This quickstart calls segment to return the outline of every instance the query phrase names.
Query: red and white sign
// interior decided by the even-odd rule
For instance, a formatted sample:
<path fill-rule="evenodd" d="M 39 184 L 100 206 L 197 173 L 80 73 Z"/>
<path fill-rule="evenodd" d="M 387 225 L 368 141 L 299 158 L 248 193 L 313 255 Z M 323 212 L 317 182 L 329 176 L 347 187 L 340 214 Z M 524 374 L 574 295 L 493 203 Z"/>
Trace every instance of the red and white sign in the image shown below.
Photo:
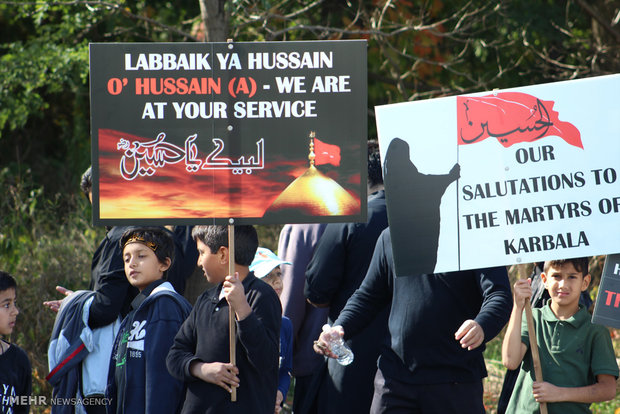
<path fill-rule="evenodd" d="M 380 106 L 376 108 L 378 130 L 382 159 L 389 157 L 390 144 L 408 145 L 410 162 L 424 178 L 444 176 L 450 179 L 436 207 L 440 220 L 435 263 L 413 255 L 408 247 L 396 246 L 394 233 L 409 232 L 399 240 L 415 239 L 417 234 L 428 234 L 424 227 L 429 217 L 414 217 L 391 202 L 402 198 L 401 192 L 409 191 L 415 195 L 410 204 L 424 203 L 433 188 L 425 188 L 421 180 L 398 186 L 399 194 L 390 194 L 389 171 L 386 175 L 386 194 L 397 272 L 403 275 L 419 272 L 440 272 L 620 252 L 620 75 L 606 76 L 417 102 Z M 400 167 L 392 163 L 392 177 L 396 177 Z"/>

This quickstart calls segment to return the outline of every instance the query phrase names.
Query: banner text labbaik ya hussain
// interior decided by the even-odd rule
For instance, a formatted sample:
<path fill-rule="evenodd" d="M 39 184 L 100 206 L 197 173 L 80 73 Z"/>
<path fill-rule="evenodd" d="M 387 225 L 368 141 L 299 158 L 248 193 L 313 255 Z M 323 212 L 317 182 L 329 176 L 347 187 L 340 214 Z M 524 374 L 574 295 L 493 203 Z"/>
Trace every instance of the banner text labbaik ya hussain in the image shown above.
<path fill-rule="evenodd" d="M 90 66 L 94 188 L 93 215 L 95 224 L 119 224 L 128 223 L 173 224 L 223 223 L 233 217 L 236 223 L 282 223 L 336 221 L 366 221 L 366 160 L 367 118 L 366 41 L 319 41 L 314 42 L 94 44 L 90 45 Z"/>

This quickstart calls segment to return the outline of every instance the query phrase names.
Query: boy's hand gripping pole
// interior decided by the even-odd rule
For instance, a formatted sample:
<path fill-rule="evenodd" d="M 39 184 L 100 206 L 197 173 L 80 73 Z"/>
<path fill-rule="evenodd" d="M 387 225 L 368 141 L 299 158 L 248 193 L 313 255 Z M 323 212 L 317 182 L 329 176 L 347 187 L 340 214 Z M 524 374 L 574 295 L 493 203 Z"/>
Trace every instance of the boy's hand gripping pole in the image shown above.
<path fill-rule="evenodd" d="M 235 312 L 232 306 L 229 303 L 229 350 L 230 362 L 232 365 L 236 365 L 236 335 Z M 229 275 L 234 275 L 235 269 L 235 251 L 234 220 L 229 218 L 228 233 L 229 271 Z M 236 402 L 236 386 L 231 386 L 231 401 Z"/>
<path fill-rule="evenodd" d="M 526 299 L 525 308 L 526 319 L 527 323 L 529 336 L 530 346 L 534 368 L 535 376 L 535 382 L 543 381 L 542 371 L 539 354 L 539 349 L 537 343 L 535 328 L 532 314 L 532 310 L 530 301 Z M 548 414 L 546 402 L 540 402 L 540 414 Z"/>

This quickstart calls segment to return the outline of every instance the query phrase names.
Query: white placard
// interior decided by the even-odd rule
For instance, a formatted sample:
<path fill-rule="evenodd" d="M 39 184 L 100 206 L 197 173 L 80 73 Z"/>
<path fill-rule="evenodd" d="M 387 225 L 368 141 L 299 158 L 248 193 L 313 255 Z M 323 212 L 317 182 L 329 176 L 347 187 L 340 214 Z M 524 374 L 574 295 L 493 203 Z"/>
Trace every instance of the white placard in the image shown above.
<path fill-rule="evenodd" d="M 397 248 L 393 232 L 406 231 L 410 241 L 415 238 L 425 219 L 419 219 L 415 230 L 405 225 L 412 218 L 390 203 L 400 199 L 400 190 L 416 192 L 417 202 L 424 202 L 426 190 L 422 187 L 400 188 L 398 196 L 389 192 L 390 174 L 386 174 L 386 194 L 397 272 L 402 275 L 423 271 L 441 272 L 620 252 L 620 96 L 620 74 L 416 102 L 375 107 L 382 160 L 386 161 L 389 146 L 396 137 L 409 145 L 409 159 L 420 173 L 428 175 L 447 175 L 456 163 L 460 166 L 460 178 L 449 185 L 441 197 L 439 238 L 434 269 L 424 268 L 424 258 Z"/>

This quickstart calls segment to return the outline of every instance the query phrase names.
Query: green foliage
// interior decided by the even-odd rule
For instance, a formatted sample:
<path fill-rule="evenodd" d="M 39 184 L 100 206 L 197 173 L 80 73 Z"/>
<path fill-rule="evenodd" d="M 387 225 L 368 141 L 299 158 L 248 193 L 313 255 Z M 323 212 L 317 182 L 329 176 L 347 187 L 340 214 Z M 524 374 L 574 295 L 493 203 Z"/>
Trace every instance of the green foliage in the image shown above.
<path fill-rule="evenodd" d="M 60 285 L 73 289 L 87 288 L 90 277 L 90 261 L 97 242 L 102 236 L 102 229 L 96 230 L 90 226 L 87 219 L 90 215 L 88 203 L 84 198 L 72 198 L 70 202 L 62 202 L 64 206 L 71 205 L 70 211 L 66 211 L 62 219 L 58 219 L 58 199 L 46 199 L 42 188 L 33 183 L 31 175 L 13 176 L 8 168 L 0 170 L 0 194 L 6 195 L 0 198 L 0 268 L 16 277 L 18 287 L 17 292 L 20 311 L 16 327 L 11 339 L 27 351 L 33 367 L 33 395 L 50 395 L 51 390 L 44 378 L 47 372 L 47 347 L 55 316 L 49 309 L 43 307 L 42 302 L 59 298 L 59 293 L 55 291 L 55 286 Z"/>
<path fill-rule="evenodd" d="M 59 44 L 35 41 L 27 44 L 20 42 L 13 43 L 5 46 L 5 53 L 0 60 L 0 64 L 4 68 L 1 83 L 0 98 L 5 104 L 0 107 L 0 131 L 6 127 L 10 130 L 15 130 L 24 127 L 30 117 L 41 118 L 49 107 L 49 103 L 45 99 L 45 94 L 56 94 L 66 90 L 75 93 L 85 84 L 87 73 L 87 49 L 85 45 L 80 45 L 69 47 Z"/>
<path fill-rule="evenodd" d="M 18 6 L 13 3 L 0 3 L 0 67 L 4 69 L 0 73 L 0 166 L 10 166 L 13 171 L 31 170 L 34 181 L 41 184 L 48 198 L 56 193 L 72 193 L 80 175 L 90 163 L 90 144 L 88 72 L 88 43 L 93 42 L 117 41 L 123 42 L 188 40 L 191 36 L 185 33 L 185 29 L 191 29 L 199 15 L 199 5 L 197 1 L 184 0 L 173 4 L 167 1 L 131 1 L 127 0 L 96 4 L 92 2 L 23 2 Z"/>
<path fill-rule="evenodd" d="M 14 21 L 14 25 L 24 25 L 28 29 L 19 36 L 8 36 L 13 39 L 2 45 L 0 63 L 4 69 L 0 81 L 0 100 L 7 103 L 0 107 L 0 133 L 6 128 L 11 131 L 24 127 L 30 117 L 41 118 L 49 107 L 46 97 L 66 91 L 75 94 L 87 84 L 88 68 L 87 40 L 78 33 L 93 22 L 93 17 L 83 11 L 76 13 L 63 13 L 61 6 L 50 6 L 46 4 L 35 5 L 26 3 L 22 7 L 8 6 L 0 6 L 0 14 L 3 20 Z"/>
<path fill-rule="evenodd" d="M 620 407 L 620 396 L 613 399 L 614 400 L 599 403 L 595 403 L 590 406 L 590 408 L 593 414 L 618 414 L 618 407 Z"/>

